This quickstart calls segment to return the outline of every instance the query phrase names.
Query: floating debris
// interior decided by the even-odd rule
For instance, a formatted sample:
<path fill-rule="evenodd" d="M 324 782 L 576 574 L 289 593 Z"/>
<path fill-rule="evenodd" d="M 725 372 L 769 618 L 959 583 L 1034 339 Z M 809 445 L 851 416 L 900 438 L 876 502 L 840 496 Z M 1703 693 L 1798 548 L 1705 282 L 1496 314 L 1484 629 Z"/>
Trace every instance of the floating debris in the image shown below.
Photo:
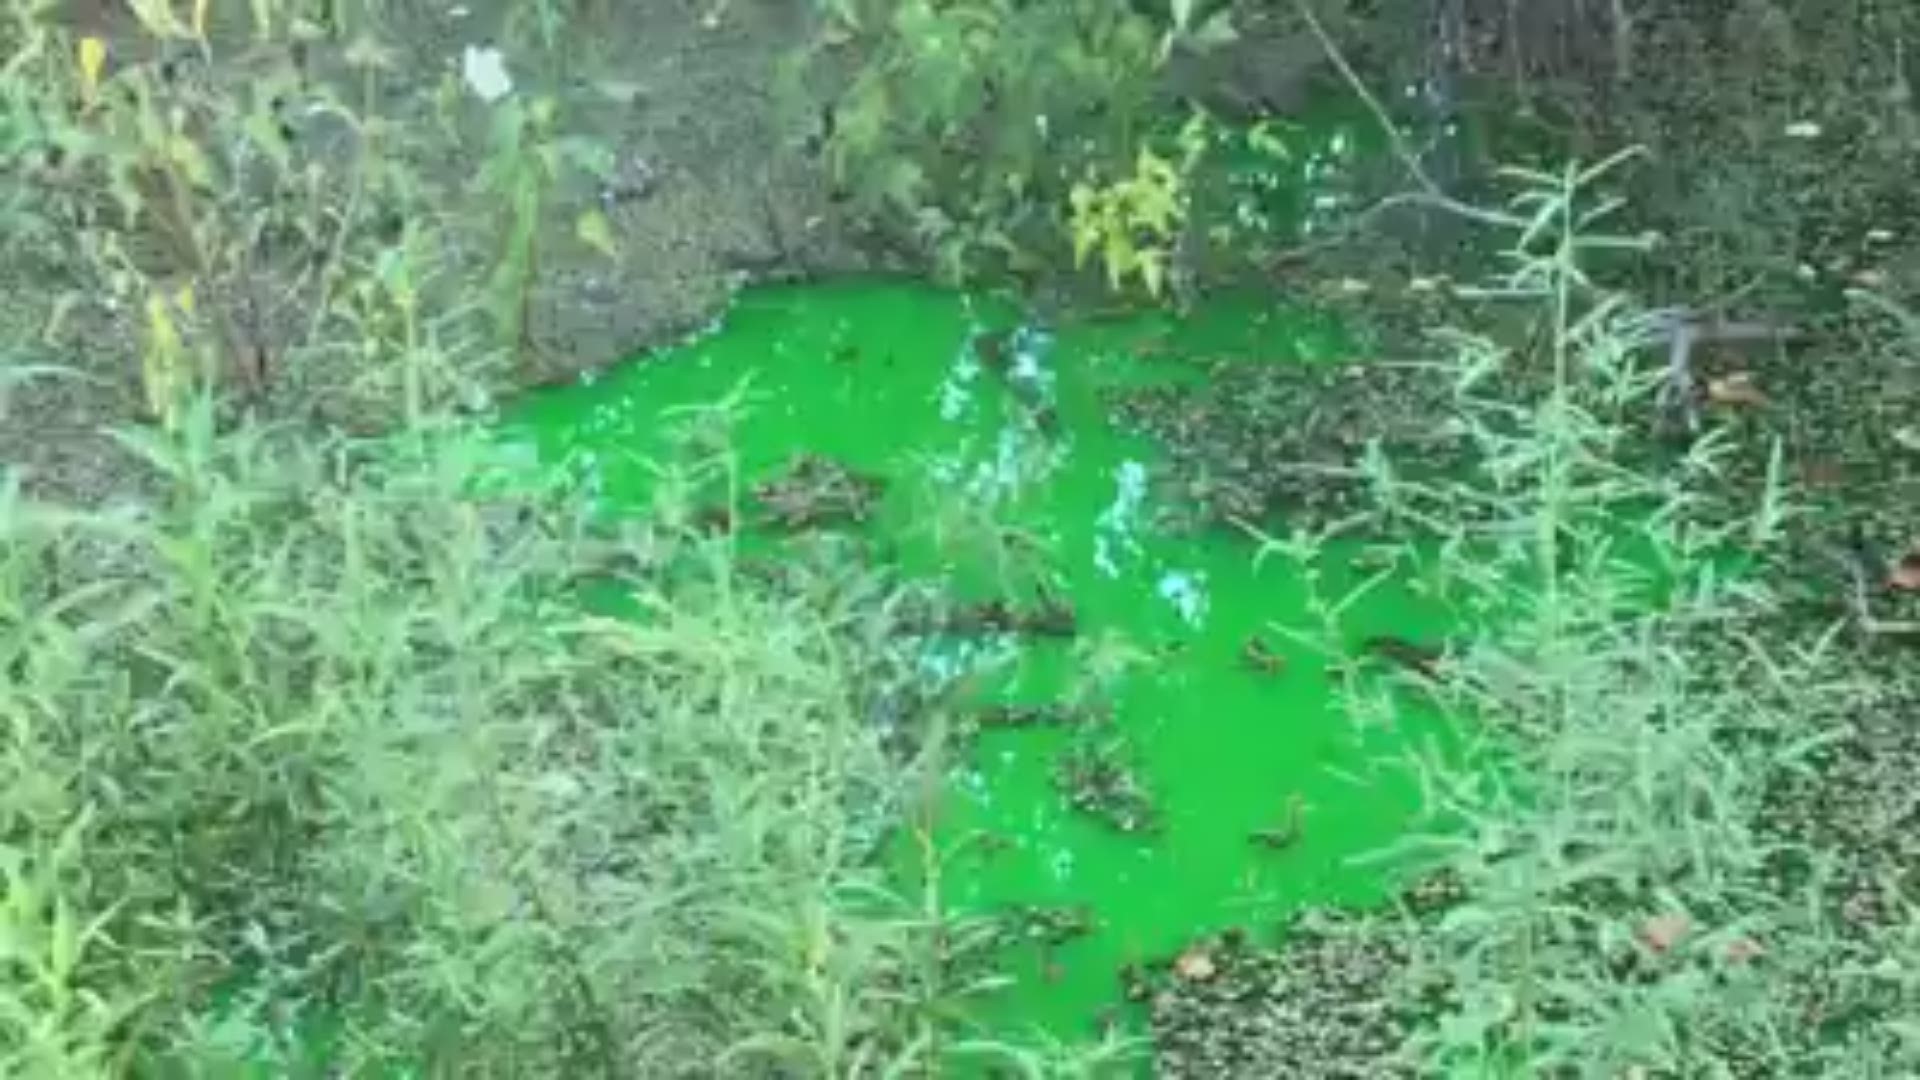
<path fill-rule="evenodd" d="M 789 531 L 799 531 L 833 524 L 865 522 L 884 490 L 883 481 L 855 471 L 822 455 L 803 453 L 795 456 L 781 476 L 754 486 L 753 496 L 768 510 L 772 524 Z"/>
<path fill-rule="evenodd" d="M 1055 599 L 1043 600 L 1030 610 L 1018 610 L 1006 601 L 997 599 L 957 606 L 943 612 L 925 614 L 918 618 L 903 620 L 900 627 L 904 632 L 924 634 L 950 634 L 966 636 L 1007 634 L 1033 637 L 1072 638 L 1078 634 L 1078 616 L 1071 605 Z"/>
<path fill-rule="evenodd" d="M 1274 651 L 1264 638 L 1258 635 L 1252 635 L 1245 640 L 1240 653 L 1243 665 L 1249 670 L 1265 676 L 1278 676 L 1286 670 L 1286 658 Z"/>
<path fill-rule="evenodd" d="M 1121 742 L 1109 739 L 1096 743 L 1082 743 L 1070 749 L 1056 766 L 1055 779 L 1070 805 L 1097 818 L 1124 834 L 1154 831 L 1158 825 L 1157 807 L 1139 778 Z"/>
<path fill-rule="evenodd" d="M 1291 848 L 1300 841 L 1304 833 L 1304 799 L 1296 792 L 1288 797 L 1282 823 L 1276 827 L 1255 831 L 1250 838 L 1255 844 L 1273 851 L 1283 851 Z"/>
<path fill-rule="evenodd" d="M 1006 941 L 1022 941 L 1046 947 L 1056 947 L 1092 933 L 1097 926 L 1093 909 L 1085 905 L 1052 906 L 1020 905 L 1004 909 L 999 915 L 1000 933 Z"/>
<path fill-rule="evenodd" d="M 1439 677 L 1439 670 L 1445 651 L 1436 647 L 1416 643 L 1395 635 L 1377 635 L 1365 639 L 1362 647 L 1365 652 L 1383 659 L 1424 678 L 1431 679 Z"/>
<path fill-rule="evenodd" d="M 975 721 L 982 728 L 1018 729 L 1042 727 L 1073 727 L 1101 725 L 1110 722 L 1112 716 L 1106 712 L 1082 707 L 1056 704 L 1031 706 L 1001 705 L 984 706 L 974 714 Z"/>
<path fill-rule="evenodd" d="M 1170 508 L 1160 525 L 1189 531 L 1286 515 L 1291 524 L 1324 524 L 1376 509 L 1376 497 L 1362 463 L 1370 445 L 1397 462 L 1417 463 L 1423 475 L 1457 471 L 1470 460 L 1470 447 L 1459 426 L 1447 422 L 1458 410 L 1448 379 L 1436 371 L 1379 363 L 1323 365 L 1225 360 L 1205 365 L 1206 380 L 1198 385 L 1155 385 L 1110 392 L 1107 405 L 1119 422 L 1164 444 L 1169 456 L 1161 504 Z"/>

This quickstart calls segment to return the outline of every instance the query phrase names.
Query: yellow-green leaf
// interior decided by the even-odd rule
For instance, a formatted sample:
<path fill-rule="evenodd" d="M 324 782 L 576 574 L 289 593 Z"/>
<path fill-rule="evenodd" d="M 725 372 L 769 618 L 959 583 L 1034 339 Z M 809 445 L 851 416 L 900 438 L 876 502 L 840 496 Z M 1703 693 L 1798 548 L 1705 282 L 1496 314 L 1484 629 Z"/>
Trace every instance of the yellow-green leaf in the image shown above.
<path fill-rule="evenodd" d="M 168 152 L 171 159 L 194 185 L 205 187 L 212 185 L 212 173 L 210 163 L 201 149 L 189 138 L 183 135 L 176 135 L 169 141 Z"/>
<path fill-rule="evenodd" d="M 82 38 L 78 44 L 78 57 L 81 73 L 81 86 L 84 100 L 90 104 L 96 97 L 106 55 L 106 44 L 100 37 L 88 36 Z"/>
<path fill-rule="evenodd" d="M 144 29 L 152 36 L 163 39 L 187 38 L 191 34 L 179 21 L 172 9 L 170 0 L 129 0 L 129 6 Z"/>
<path fill-rule="evenodd" d="M 174 421 L 181 377 L 183 348 L 178 329 L 163 297 L 154 293 L 147 299 L 148 342 L 142 357 L 142 383 L 150 412 L 171 426 Z"/>
<path fill-rule="evenodd" d="M 1230 10 L 1223 9 L 1207 20 L 1191 37 L 1194 42 L 1204 48 L 1212 48 L 1222 46 L 1238 40 L 1239 34 L 1232 21 Z"/>
<path fill-rule="evenodd" d="M 1116 290 L 1120 288 L 1128 271 L 1132 268 L 1135 256 L 1133 245 L 1123 233 L 1113 232 L 1107 236 L 1104 254 L 1110 287 Z"/>
<path fill-rule="evenodd" d="M 1143 284 L 1151 297 L 1158 299 L 1162 292 L 1165 275 L 1165 253 L 1156 249 L 1148 249 L 1138 252 L 1136 259 L 1136 267 Z"/>
<path fill-rule="evenodd" d="M 1076 215 L 1072 225 L 1072 237 L 1076 270 L 1084 265 L 1086 258 L 1099 238 L 1099 232 L 1093 223 L 1080 215 Z"/>
<path fill-rule="evenodd" d="M 1292 160 L 1292 154 L 1284 138 L 1274 132 L 1270 123 L 1266 121 L 1262 121 L 1249 130 L 1246 137 L 1249 147 L 1260 153 L 1285 161 Z"/>
<path fill-rule="evenodd" d="M 580 215 L 576 222 L 576 235 L 582 242 L 610 259 L 618 259 L 619 251 L 608 220 L 600 210 L 590 209 Z"/>
<path fill-rule="evenodd" d="M 157 293 L 148 298 L 147 310 L 149 327 L 149 346 L 157 351 L 177 350 L 180 345 L 178 330 L 164 298 Z"/>

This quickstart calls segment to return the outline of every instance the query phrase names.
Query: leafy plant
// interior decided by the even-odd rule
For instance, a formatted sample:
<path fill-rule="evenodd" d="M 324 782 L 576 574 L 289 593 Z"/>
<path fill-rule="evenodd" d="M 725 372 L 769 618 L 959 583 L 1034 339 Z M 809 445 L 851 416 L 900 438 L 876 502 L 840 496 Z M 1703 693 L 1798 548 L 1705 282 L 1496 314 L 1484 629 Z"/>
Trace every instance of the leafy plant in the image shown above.
<path fill-rule="evenodd" d="M 1724 551 L 1780 543 L 1795 503 L 1777 488 L 1759 492 L 1746 515 L 1728 515 L 1718 483 L 1735 448 L 1726 427 L 1710 432 L 1681 455 L 1655 459 L 1643 453 L 1666 371 L 1642 359 L 1660 324 L 1588 273 L 1594 254 L 1644 247 L 1644 239 L 1601 232 L 1620 206 L 1595 190 L 1633 155 L 1621 153 L 1594 165 L 1508 173 L 1524 188 L 1505 210 L 1513 271 L 1485 291 L 1536 305 L 1536 348 L 1477 334 L 1447 335 L 1439 369 L 1454 385 L 1453 405 L 1433 421 L 1457 429 L 1473 450 L 1466 468 L 1437 477 L 1376 448 L 1362 457 L 1379 505 L 1366 531 L 1401 536 L 1394 550 L 1471 629 L 1421 670 L 1418 687 L 1480 733 L 1465 749 L 1501 760 L 1500 781 L 1458 781 L 1442 760 L 1418 758 L 1434 830 L 1386 856 L 1426 858 L 1434 873 L 1408 890 L 1401 913 L 1377 917 L 1358 935 L 1406 956 L 1399 982 L 1380 997 L 1420 1003 L 1393 1058 L 1366 1065 L 1396 1075 L 1867 1075 L 1908 1071 L 1915 1058 L 1900 1017 L 1913 991 L 1891 960 L 1873 990 L 1843 995 L 1832 972 L 1870 967 L 1866 954 L 1911 957 L 1911 913 L 1896 912 L 1849 928 L 1833 883 L 1856 853 L 1821 844 L 1806 826 L 1809 775 L 1821 772 L 1825 745 L 1874 710 L 1876 676 L 1823 626 L 1794 626 L 1765 582 L 1729 575 Z M 1366 713 L 1393 723 L 1406 699 L 1348 682 Z M 1330 628 L 1347 597 L 1318 601 Z M 1844 1016 L 1845 1029 L 1808 1025 L 1807 1016 Z M 1275 550 L 1315 549 L 1311 535 L 1269 546 Z"/>
<path fill-rule="evenodd" d="M 878 227 L 915 240 L 949 278 L 976 270 L 1032 271 L 1046 264 L 1062 233 L 1056 213 L 1069 187 L 1091 164 L 1133 160 L 1157 65 L 1158 37 L 1152 21 L 1122 5 L 1079 0 L 1028 5 L 1007 0 L 843 0 L 825 6 L 831 20 L 821 39 L 798 63 L 792 75 L 850 63 L 850 73 L 826 104 L 831 121 L 824 148 L 829 167 Z"/>
<path fill-rule="evenodd" d="M 48 341 L 76 326 L 112 326 L 134 343 L 150 416 L 165 420 L 202 387 L 251 406 L 292 405 L 361 422 L 473 395 L 497 376 L 499 351 L 528 357 L 530 309 L 541 269 L 537 239 L 554 207 L 550 192 L 570 171 L 604 172 L 607 151 L 561 128 L 554 101 L 505 89 L 481 110 L 491 142 L 467 147 L 469 111 L 456 78 L 441 102 L 440 127 L 385 114 L 396 53 L 379 39 L 386 16 L 377 4 L 315 13 L 265 0 L 242 12 L 200 3 L 182 15 L 166 4 L 147 4 L 74 27 L 52 18 L 45 6 L 21 0 L 6 12 L 16 28 L 0 49 L 0 170 L 11 178 L 3 205 L 8 256 L 71 285 L 45 313 Z M 575 222 L 577 237 L 611 257 L 618 255 L 605 219 L 590 211 Z M 478 182 L 426 166 L 435 156 L 479 158 Z M 424 377 L 419 362 L 431 352 L 441 370 Z"/>
<path fill-rule="evenodd" d="M 882 890 L 870 853 L 917 781 L 910 732 L 886 733 L 864 710 L 910 677 L 863 605 L 821 613 L 817 596 L 867 594 L 856 567 L 790 558 L 785 586 L 752 585 L 724 543 L 636 525 L 623 538 L 585 527 L 569 488 L 496 484 L 495 452 L 475 430 L 431 422 L 380 448 L 215 431 L 204 396 L 171 429 L 122 437 L 163 480 L 163 500 L 148 508 L 89 515 L 31 503 L 11 488 L 0 503 L 0 713 L 7 733 L 0 762 L 0 1058 L 19 1074 L 86 1078 L 162 1066 L 207 1067 L 319 1017 L 339 1026 L 335 1064 L 354 1072 L 420 1063 L 492 1074 L 691 1075 L 724 1060 L 745 1069 L 817 1067 L 831 1074 L 926 1060 L 926 1027 L 942 996 L 967 991 L 922 954 L 957 941 Z M 610 582 L 630 595 L 637 618 L 614 620 L 582 612 L 572 584 L 583 566 L 631 566 Z"/>
<path fill-rule="evenodd" d="M 1069 194 L 1071 232 L 1076 265 L 1083 265 L 1090 252 L 1099 251 L 1110 287 L 1118 291 L 1130 278 L 1136 278 L 1152 298 L 1160 297 L 1174 268 L 1175 251 L 1186 223 L 1188 204 L 1185 192 L 1188 179 L 1204 152 L 1206 141 L 1204 116 L 1196 113 L 1182 133 L 1180 160 L 1176 163 L 1162 158 L 1145 145 L 1139 150 L 1132 175 L 1102 186 L 1088 180 L 1075 185 Z"/>
<path fill-rule="evenodd" d="M 529 358 L 537 344 L 531 338 L 531 307 L 538 276 L 539 235 L 546 218 L 548 191 L 573 166 L 603 177 L 611 170 L 610 153 L 595 142 L 558 133 L 556 101 L 543 97 L 525 101 L 511 96 L 493 106 L 491 153 L 478 181 L 491 202 L 505 208 L 504 239 L 489 281 L 489 310 L 503 337 L 524 361 Z M 575 231 L 613 256 L 608 226 L 597 211 L 589 211 Z"/>

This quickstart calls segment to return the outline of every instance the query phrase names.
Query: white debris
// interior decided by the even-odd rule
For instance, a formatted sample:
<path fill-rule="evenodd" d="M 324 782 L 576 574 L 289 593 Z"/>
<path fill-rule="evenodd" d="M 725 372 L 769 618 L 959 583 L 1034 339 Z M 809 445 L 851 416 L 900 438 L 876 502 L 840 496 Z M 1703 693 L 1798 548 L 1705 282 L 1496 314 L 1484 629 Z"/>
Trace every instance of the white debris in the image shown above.
<path fill-rule="evenodd" d="M 464 51 L 462 68 L 464 79 L 471 90 L 485 102 L 492 104 L 512 93 L 513 85 L 501 51 L 490 46 L 482 48 L 469 45 Z"/>

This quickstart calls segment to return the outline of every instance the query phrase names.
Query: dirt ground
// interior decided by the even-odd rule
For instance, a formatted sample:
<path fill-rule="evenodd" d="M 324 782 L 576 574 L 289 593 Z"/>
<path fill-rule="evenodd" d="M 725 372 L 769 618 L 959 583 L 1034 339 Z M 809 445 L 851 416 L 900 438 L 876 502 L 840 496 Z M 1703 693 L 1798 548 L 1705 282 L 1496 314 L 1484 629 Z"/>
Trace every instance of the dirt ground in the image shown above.
<path fill-rule="evenodd" d="M 578 243 L 542 244 L 539 289 L 529 312 L 536 361 L 510 374 L 506 386 L 559 379 L 604 366 L 709 325 L 739 286 L 752 280 L 871 269 L 875 262 L 846 237 L 821 167 L 800 148 L 805 132 L 780 105 L 776 71 L 810 31 L 811 5 L 760 0 L 625 0 L 574 5 L 566 44 L 551 54 L 529 45 L 505 49 L 516 93 L 553 96 L 563 131 L 605 145 L 615 161 L 610 181 L 577 172 L 552 191 L 543 236 L 570 237 L 581 211 L 598 207 L 611 226 L 619 257 L 611 260 Z M 68 366 L 72 374 L 0 385 L 0 464 L 19 468 L 29 490 L 92 502 L 126 490 L 128 457 L 103 430 L 139 418 L 139 313 L 98 301 L 98 290 L 28 253 L 0 263 L 0 341 L 28 343 L 12 350 L 17 363 Z M 390 9 L 381 44 L 394 53 L 379 109 L 400 124 L 433 124 L 436 94 L 460 75 L 464 51 L 531 36 L 528 26 L 510 27 L 503 0 L 463 4 L 408 4 Z M 484 111 L 478 124 L 459 134 L 463 154 L 419 145 L 402 148 L 431 183 L 453 192 L 471 188 L 485 150 Z M 292 372 L 278 383 L 269 415 L 311 415 L 313 403 L 286 397 L 324 397 L 339 373 Z M 75 4 L 69 18 L 125 36 L 105 11 Z M 44 331 L 60 293 L 78 290 L 83 297 L 51 334 Z M 473 270 L 492 254 L 476 247 L 448 253 Z"/>

